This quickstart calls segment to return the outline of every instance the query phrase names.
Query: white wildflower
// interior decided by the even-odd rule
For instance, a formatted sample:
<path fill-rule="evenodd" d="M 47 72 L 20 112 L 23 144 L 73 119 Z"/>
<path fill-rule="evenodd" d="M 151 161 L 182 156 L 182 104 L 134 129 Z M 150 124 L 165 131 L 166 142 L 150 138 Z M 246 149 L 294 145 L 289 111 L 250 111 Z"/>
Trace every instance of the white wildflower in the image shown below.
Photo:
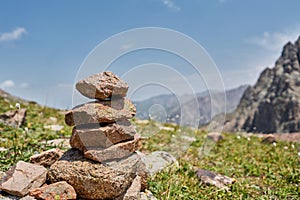
<path fill-rule="evenodd" d="M 20 109 L 20 104 L 18 103 L 16 103 L 15 106 L 17 109 Z"/>
<path fill-rule="evenodd" d="M 286 146 L 284 146 L 284 150 L 288 150 L 288 147 Z"/>
<path fill-rule="evenodd" d="M 28 127 L 25 127 L 24 129 L 27 134 L 29 130 Z"/>
<path fill-rule="evenodd" d="M 249 137 L 246 139 L 249 141 L 252 139 Z"/>
<path fill-rule="evenodd" d="M 273 142 L 272 144 L 275 148 L 277 144 L 276 143 L 276 142 Z"/>
<path fill-rule="evenodd" d="M 298 152 L 298 156 L 300 157 L 300 152 Z"/>
<path fill-rule="evenodd" d="M 292 144 L 291 147 L 293 150 L 295 148 L 294 144 Z"/>
<path fill-rule="evenodd" d="M 11 110 L 13 108 L 15 107 L 12 105 L 10 105 Z"/>
<path fill-rule="evenodd" d="M 237 134 L 237 139 L 241 139 L 242 138 L 238 135 Z"/>

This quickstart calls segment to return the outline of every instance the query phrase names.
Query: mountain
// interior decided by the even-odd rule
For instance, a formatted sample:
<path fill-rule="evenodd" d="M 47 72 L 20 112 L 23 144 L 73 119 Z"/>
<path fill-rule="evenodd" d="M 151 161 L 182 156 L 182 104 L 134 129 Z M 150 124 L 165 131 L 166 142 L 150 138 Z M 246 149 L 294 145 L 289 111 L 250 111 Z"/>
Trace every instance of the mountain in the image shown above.
<path fill-rule="evenodd" d="M 300 49 L 300 36 L 295 43 L 288 42 L 283 48 L 281 55 L 276 62 L 273 68 L 267 68 L 261 73 L 257 82 L 253 87 L 249 87 L 245 92 L 235 112 L 233 113 L 232 118 L 225 126 L 225 131 L 240 131 L 268 133 L 283 132 L 300 132 Z"/>
<path fill-rule="evenodd" d="M 206 92 L 199 93 L 194 96 L 192 95 L 188 95 L 177 98 L 175 95 L 161 95 L 153 97 L 143 101 L 135 102 L 137 110 L 137 118 L 142 119 L 149 119 L 149 115 L 156 112 L 156 115 L 160 115 L 154 119 L 155 120 L 183 125 L 192 126 L 195 121 L 195 114 L 200 112 L 199 126 L 208 123 L 214 116 L 223 112 L 225 108 L 224 107 L 225 105 L 218 105 L 212 104 L 213 108 L 211 110 L 211 98 L 209 92 L 205 91 Z M 226 90 L 225 94 L 227 98 L 226 107 L 227 112 L 231 112 L 235 109 L 239 102 L 241 97 L 245 90 L 249 86 L 244 85 L 227 91 Z M 222 98 L 222 93 L 214 91 L 216 92 L 213 92 L 214 98 Z M 197 104 L 199 105 L 196 111 L 195 109 Z M 211 113 L 213 109 L 216 113 Z"/>

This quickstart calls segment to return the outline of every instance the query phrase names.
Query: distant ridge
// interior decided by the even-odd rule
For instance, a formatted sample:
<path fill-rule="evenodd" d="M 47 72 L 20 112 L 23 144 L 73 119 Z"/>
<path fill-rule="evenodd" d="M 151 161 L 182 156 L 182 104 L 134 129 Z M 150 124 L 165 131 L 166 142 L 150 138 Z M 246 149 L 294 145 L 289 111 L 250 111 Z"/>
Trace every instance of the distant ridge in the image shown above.
<path fill-rule="evenodd" d="M 234 114 L 224 128 L 225 131 L 236 131 L 257 132 L 266 133 L 289 132 L 300 132 L 300 51 L 300 36 L 295 43 L 288 42 L 283 48 L 281 55 L 276 62 L 274 67 L 265 69 L 261 74 L 257 82 L 253 87 L 249 87 L 245 92 Z"/>
<path fill-rule="evenodd" d="M 204 92 L 196 94 L 196 100 L 192 95 L 188 95 L 184 97 L 183 105 L 180 106 L 176 96 L 174 95 L 161 95 L 150 98 L 143 101 L 135 102 L 137 110 L 137 118 L 142 119 L 149 119 L 149 110 L 152 105 L 159 104 L 164 108 L 167 113 L 167 117 L 166 122 L 190 126 L 189 122 L 193 122 L 194 120 L 195 100 L 198 101 L 200 117 L 199 122 L 199 126 L 206 124 L 216 115 L 221 114 L 224 110 L 224 106 L 226 106 L 227 112 L 232 112 L 237 106 L 239 102 L 241 97 L 248 85 L 243 85 L 236 88 L 226 91 L 227 100 L 226 105 L 213 105 L 213 109 L 216 113 L 212 113 L 211 104 L 211 98 L 208 92 Z M 221 96 L 222 93 L 216 92 L 215 97 Z M 179 118 L 184 115 L 184 119 L 182 122 Z"/>

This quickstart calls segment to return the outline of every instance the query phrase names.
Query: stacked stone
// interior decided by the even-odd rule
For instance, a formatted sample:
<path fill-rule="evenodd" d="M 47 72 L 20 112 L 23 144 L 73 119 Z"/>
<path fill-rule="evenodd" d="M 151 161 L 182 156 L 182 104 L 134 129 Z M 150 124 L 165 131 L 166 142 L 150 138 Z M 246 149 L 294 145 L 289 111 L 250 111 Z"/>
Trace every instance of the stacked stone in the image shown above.
<path fill-rule="evenodd" d="M 84 153 L 84 157 L 99 162 L 103 162 L 109 160 L 120 159 L 128 156 L 137 150 L 139 137 L 136 133 L 134 126 L 128 120 L 135 116 L 136 110 L 132 102 L 125 97 L 128 90 L 128 84 L 111 72 L 103 72 L 86 78 L 80 81 L 76 84 L 76 88 L 82 95 L 95 100 L 95 101 L 79 105 L 68 111 L 65 116 L 65 121 L 67 125 L 74 126 L 69 144 L 74 148 L 78 149 Z"/>

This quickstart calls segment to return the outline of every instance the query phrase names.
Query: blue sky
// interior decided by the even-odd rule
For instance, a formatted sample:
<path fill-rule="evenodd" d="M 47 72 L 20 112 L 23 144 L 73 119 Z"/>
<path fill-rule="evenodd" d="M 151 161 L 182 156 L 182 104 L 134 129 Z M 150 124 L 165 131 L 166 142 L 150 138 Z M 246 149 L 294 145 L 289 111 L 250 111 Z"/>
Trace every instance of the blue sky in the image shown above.
<path fill-rule="evenodd" d="M 99 43 L 113 35 L 133 28 L 150 27 L 160 27 L 172 29 L 188 35 L 204 47 L 219 68 L 226 88 L 231 88 L 244 84 L 253 84 L 262 70 L 267 66 L 272 66 L 279 55 L 283 45 L 289 40 L 295 41 L 300 33 L 300 2 L 296 0 L 254 0 L 250 1 L 234 0 L 191 0 L 187 1 L 171 0 L 137 0 L 67 1 L 29 1 L 0 0 L 0 87 L 15 95 L 54 107 L 67 108 L 72 107 L 72 90 L 77 72 L 84 59 Z M 141 62 L 132 62 L 138 58 L 143 57 L 145 62 L 151 62 L 151 58 L 166 60 L 172 65 L 182 63 L 177 58 L 167 55 L 156 55 L 158 52 L 144 51 L 144 52 L 130 56 L 121 63 L 122 59 L 117 63 L 114 72 L 118 74 L 130 69 L 130 65 L 144 64 Z M 182 68 L 179 72 L 184 73 L 186 68 Z M 148 91 L 145 97 L 151 96 Z M 199 91 L 206 89 L 198 87 Z"/>

